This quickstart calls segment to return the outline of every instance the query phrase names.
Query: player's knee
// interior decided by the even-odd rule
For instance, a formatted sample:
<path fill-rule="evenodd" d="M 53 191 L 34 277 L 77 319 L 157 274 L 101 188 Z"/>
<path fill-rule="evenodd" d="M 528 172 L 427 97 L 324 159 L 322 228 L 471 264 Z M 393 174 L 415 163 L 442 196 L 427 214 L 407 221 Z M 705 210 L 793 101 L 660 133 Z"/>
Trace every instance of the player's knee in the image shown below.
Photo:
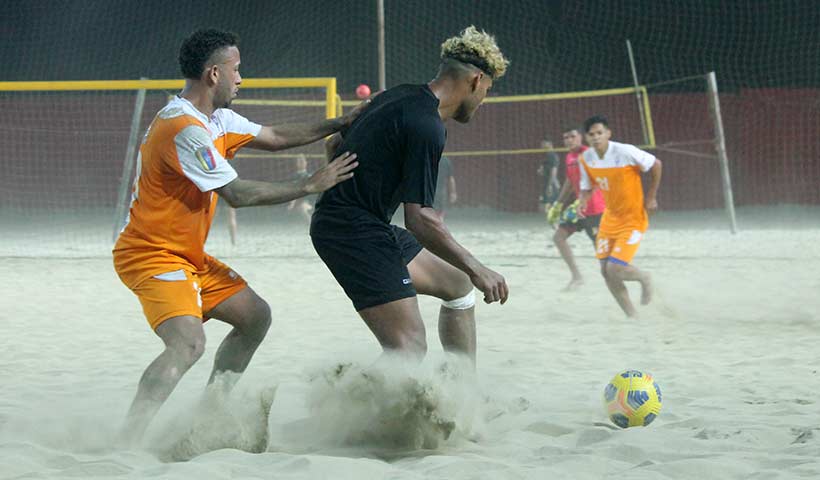
<path fill-rule="evenodd" d="M 474 287 L 469 277 L 465 274 L 460 274 L 457 281 L 454 284 L 454 289 L 453 294 L 454 298 L 461 298 L 473 292 Z"/>
<path fill-rule="evenodd" d="M 626 266 L 617 263 L 609 262 L 605 262 L 606 273 L 606 277 L 613 279 L 622 279 Z"/>
<path fill-rule="evenodd" d="M 611 275 L 617 274 L 621 266 L 617 264 L 610 261 L 609 260 L 606 264 L 607 273 Z"/>
<path fill-rule="evenodd" d="M 467 275 L 459 272 L 459 275 L 454 275 L 452 279 L 446 284 L 439 298 L 445 303 L 457 301 L 463 299 L 468 296 L 473 292 L 474 288 L 472 283 Z"/>
<path fill-rule="evenodd" d="M 246 329 L 246 333 L 261 342 L 267 334 L 272 322 L 271 309 L 268 303 L 259 297 L 256 303 L 248 325 Z"/>
<path fill-rule="evenodd" d="M 169 349 L 173 350 L 175 356 L 183 368 L 186 369 L 198 361 L 204 353 L 206 341 L 204 334 L 190 336 L 183 339 L 171 346 L 169 346 Z"/>
<path fill-rule="evenodd" d="M 475 305 L 476 297 L 474 288 L 470 285 L 469 291 L 463 296 L 447 300 L 442 300 L 442 307 L 452 310 L 467 310 L 472 309 Z"/>

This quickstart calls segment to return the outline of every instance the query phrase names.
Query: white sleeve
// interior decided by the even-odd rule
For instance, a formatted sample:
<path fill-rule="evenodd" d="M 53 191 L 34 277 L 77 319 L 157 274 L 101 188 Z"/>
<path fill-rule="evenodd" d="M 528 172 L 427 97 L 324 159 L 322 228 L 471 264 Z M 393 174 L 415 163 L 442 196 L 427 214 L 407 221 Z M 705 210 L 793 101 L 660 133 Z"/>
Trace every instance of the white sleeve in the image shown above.
<path fill-rule="evenodd" d="M 219 108 L 214 113 L 214 118 L 219 124 L 222 132 L 243 135 L 249 135 L 253 137 L 259 136 L 262 126 L 249 120 L 241 115 L 228 108 Z"/>
<path fill-rule="evenodd" d="M 626 145 L 627 147 L 626 152 L 629 158 L 630 164 L 637 165 L 640 167 L 641 171 L 645 172 L 651 169 L 655 162 L 656 158 L 655 156 L 632 145 Z"/>
<path fill-rule="evenodd" d="M 579 165 L 580 177 L 579 187 L 580 185 L 580 190 L 592 190 L 592 186 L 587 172 L 585 166 L 585 159 L 581 158 L 583 154 L 578 158 Z"/>
<path fill-rule="evenodd" d="M 220 135 L 224 135 L 224 147 L 225 157 L 231 159 L 235 156 L 238 150 L 258 136 L 263 126 L 250 121 L 232 110 L 225 108 L 215 110 L 212 125 L 216 124 L 216 128 Z"/>
<path fill-rule="evenodd" d="M 238 174 L 216 148 L 208 133 L 202 126 L 190 125 L 179 131 L 174 140 L 178 159 L 183 172 L 202 192 L 210 191 L 222 187 L 237 178 Z"/>

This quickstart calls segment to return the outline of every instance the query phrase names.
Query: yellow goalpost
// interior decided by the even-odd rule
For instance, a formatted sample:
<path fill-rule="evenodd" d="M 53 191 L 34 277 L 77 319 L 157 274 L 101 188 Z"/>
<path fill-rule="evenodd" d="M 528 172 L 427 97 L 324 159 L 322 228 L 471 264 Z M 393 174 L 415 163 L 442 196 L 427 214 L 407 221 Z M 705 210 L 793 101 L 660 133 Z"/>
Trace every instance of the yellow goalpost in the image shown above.
<path fill-rule="evenodd" d="M 654 149 L 656 145 L 654 128 L 649 100 L 645 86 L 609 89 L 568 92 L 488 97 L 484 100 L 485 108 L 515 104 L 528 104 L 553 103 L 572 101 L 582 101 L 595 98 L 618 97 L 637 94 L 641 100 L 642 110 L 635 109 L 633 113 L 642 116 L 646 127 L 646 136 L 642 142 L 635 142 L 636 146 L 643 149 Z M 545 153 L 549 151 L 560 152 L 567 152 L 565 147 L 557 147 L 549 149 L 541 148 L 514 148 L 503 149 L 495 148 L 446 151 L 446 155 L 452 157 L 475 157 L 507 155 L 527 155 Z M 358 105 L 359 100 L 340 101 L 340 108 Z M 590 111 L 589 115 L 596 112 Z"/>
<path fill-rule="evenodd" d="M 77 91 L 110 91 L 166 90 L 181 89 L 184 85 L 184 80 L 179 79 L 169 80 L 156 80 L 144 79 L 142 80 L 101 80 L 79 81 L 40 81 L 18 82 L 0 82 L 0 91 L 11 92 L 36 91 L 42 92 Z M 243 80 L 242 88 L 265 89 L 298 88 L 325 88 L 325 118 L 334 118 L 337 113 L 337 90 L 335 77 L 304 77 L 302 78 L 252 78 Z M 280 101 L 275 105 L 300 105 L 299 101 Z M 239 104 L 247 101 L 239 99 L 235 102 Z"/>

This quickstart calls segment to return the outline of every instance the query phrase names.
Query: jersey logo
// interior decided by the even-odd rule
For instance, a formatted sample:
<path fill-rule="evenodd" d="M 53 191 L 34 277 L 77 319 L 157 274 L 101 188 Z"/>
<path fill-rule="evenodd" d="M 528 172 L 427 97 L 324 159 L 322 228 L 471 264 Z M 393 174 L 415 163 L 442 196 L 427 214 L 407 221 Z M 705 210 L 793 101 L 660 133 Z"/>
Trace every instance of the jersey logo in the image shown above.
<path fill-rule="evenodd" d="M 211 150 L 207 145 L 196 150 L 195 154 L 201 165 L 204 171 L 212 171 L 217 167 L 216 158 Z"/>

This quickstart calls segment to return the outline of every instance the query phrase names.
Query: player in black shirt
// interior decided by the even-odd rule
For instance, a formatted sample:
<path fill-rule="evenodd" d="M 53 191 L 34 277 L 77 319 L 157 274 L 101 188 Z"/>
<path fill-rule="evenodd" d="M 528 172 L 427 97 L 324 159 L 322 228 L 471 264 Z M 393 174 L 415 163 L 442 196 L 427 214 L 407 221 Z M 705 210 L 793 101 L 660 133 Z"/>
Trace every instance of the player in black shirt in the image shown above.
<path fill-rule="evenodd" d="M 311 224 L 311 236 L 315 249 L 352 301 L 354 306 L 386 351 L 391 349 L 420 359 L 426 352 L 425 330 L 416 298 L 418 292 L 443 299 L 438 331 L 445 350 L 466 354 L 475 362 L 474 286 L 483 292 L 485 303 L 506 302 L 509 291 L 503 277 L 483 265 L 455 241 L 432 207 L 435 195 L 438 165 L 446 140 L 444 121 L 452 118 L 461 123 L 467 123 L 483 100 L 493 81 L 504 74 L 508 63 L 498 48 L 492 36 L 470 27 L 442 44 L 441 63 L 437 77 L 427 84 L 396 86 L 373 98 L 371 104 L 336 141 L 335 152 L 357 152 L 359 165 L 352 178 L 325 192 L 318 200 Z M 403 202 L 406 230 L 390 224 L 391 217 Z"/>

